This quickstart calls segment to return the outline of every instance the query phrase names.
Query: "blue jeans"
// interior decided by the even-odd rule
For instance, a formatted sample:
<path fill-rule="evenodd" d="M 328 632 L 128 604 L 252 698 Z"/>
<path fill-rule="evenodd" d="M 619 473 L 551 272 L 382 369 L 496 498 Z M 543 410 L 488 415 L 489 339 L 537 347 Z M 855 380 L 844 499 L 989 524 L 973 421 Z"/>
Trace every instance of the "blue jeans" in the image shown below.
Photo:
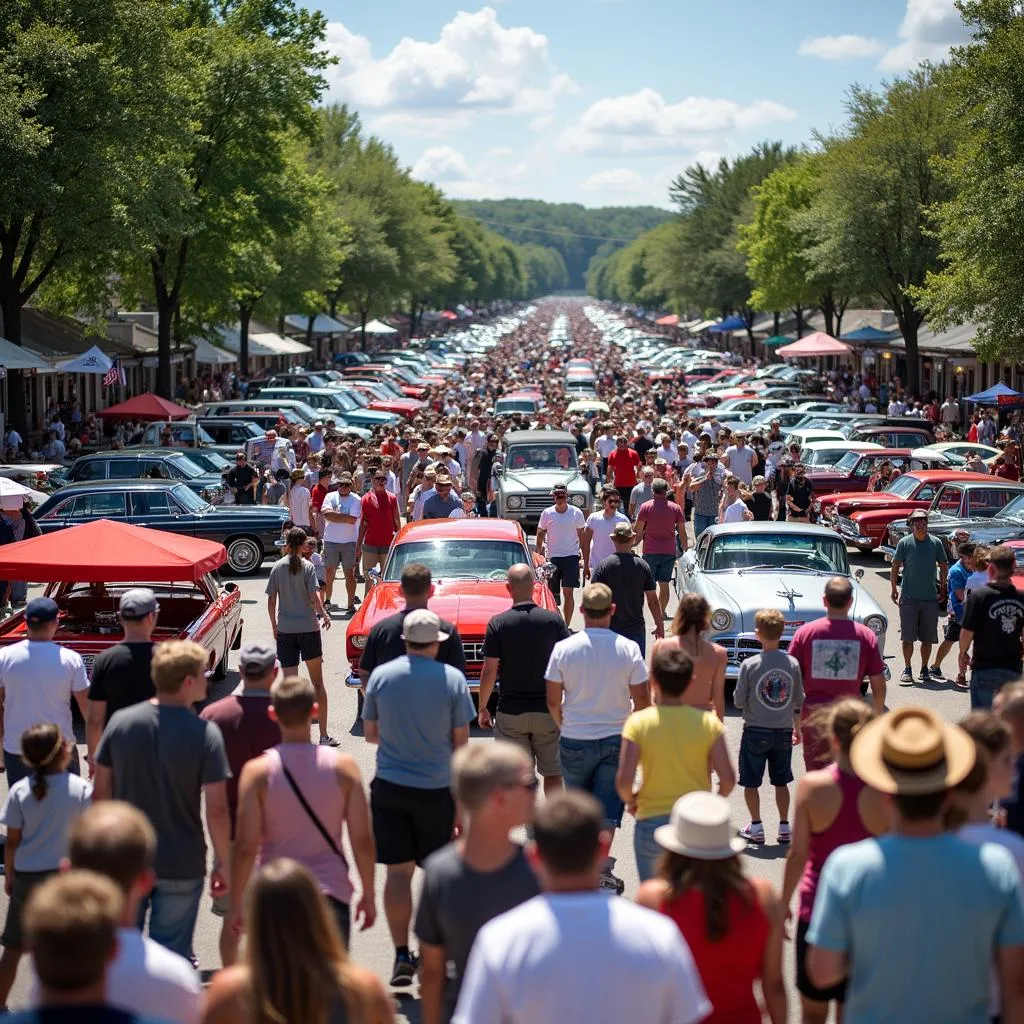
<path fill-rule="evenodd" d="M 139 906 L 137 926 L 144 931 L 147 910 L 151 910 L 149 922 L 149 935 L 152 940 L 188 960 L 192 954 L 192 940 L 205 880 L 204 878 L 182 880 L 158 878 L 151 892 Z"/>
<path fill-rule="evenodd" d="M 1021 673 L 1014 670 L 1002 669 L 984 669 L 972 671 L 970 682 L 970 704 L 972 710 L 983 710 L 991 709 L 993 701 L 995 695 L 1004 684 L 1021 678 Z"/>
<path fill-rule="evenodd" d="M 627 633 L 622 633 L 621 635 L 630 640 L 634 641 L 639 647 L 642 655 L 646 656 L 646 635 L 643 631 L 637 634 Z"/>
<path fill-rule="evenodd" d="M 670 820 L 669 814 L 642 819 L 637 819 L 634 828 L 634 850 L 638 874 L 641 883 L 656 876 L 656 865 L 659 858 L 664 851 L 656 842 L 654 838 L 654 832 L 660 826 L 668 824 Z"/>
<path fill-rule="evenodd" d="M 716 524 L 717 520 L 717 516 L 713 515 L 704 515 L 694 512 L 693 517 L 693 527 L 695 540 L 707 528 Z"/>
<path fill-rule="evenodd" d="M 616 791 L 615 780 L 619 762 L 621 743 L 621 736 L 617 734 L 594 740 L 578 740 L 561 737 L 559 741 L 559 753 L 563 778 L 566 786 L 582 789 L 592 794 L 602 806 L 608 827 L 616 828 L 620 825 L 624 804 Z"/>

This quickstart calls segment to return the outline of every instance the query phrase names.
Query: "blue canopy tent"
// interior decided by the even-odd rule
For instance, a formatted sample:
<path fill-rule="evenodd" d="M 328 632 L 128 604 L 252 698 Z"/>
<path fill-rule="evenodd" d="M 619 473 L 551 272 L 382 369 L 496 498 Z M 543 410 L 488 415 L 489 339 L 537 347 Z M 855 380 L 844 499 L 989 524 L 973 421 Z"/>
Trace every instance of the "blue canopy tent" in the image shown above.
<path fill-rule="evenodd" d="M 841 335 L 839 339 L 848 342 L 858 342 L 879 343 L 893 340 L 898 332 L 881 330 L 870 326 L 865 326 Z"/>
<path fill-rule="evenodd" d="M 963 401 L 979 404 L 1004 407 L 1008 405 L 1024 404 L 1024 394 L 1016 391 L 1001 382 L 986 390 L 964 398 Z"/>
<path fill-rule="evenodd" d="M 724 333 L 742 329 L 746 327 L 746 322 L 743 318 L 736 315 L 732 315 L 719 323 L 707 329 L 708 333 Z"/>

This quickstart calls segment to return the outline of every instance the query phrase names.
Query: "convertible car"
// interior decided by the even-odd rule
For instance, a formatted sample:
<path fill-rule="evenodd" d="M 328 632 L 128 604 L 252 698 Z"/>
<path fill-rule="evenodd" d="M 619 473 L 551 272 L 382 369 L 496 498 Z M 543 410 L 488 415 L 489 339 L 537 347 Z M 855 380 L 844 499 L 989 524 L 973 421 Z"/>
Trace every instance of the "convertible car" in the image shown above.
<path fill-rule="evenodd" d="M 380 582 L 373 587 L 346 630 L 346 655 L 352 670 L 346 684 L 357 688 L 360 684 L 356 669 L 372 625 L 404 608 L 399 583 L 403 567 L 416 562 L 431 568 L 433 587 L 429 608 L 456 625 L 462 638 L 471 690 L 477 688 L 483 661 L 483 642 L 487 624 L 493 616 L 512 607 L 504 576 L 510 566 L 521 563 L 537 566 L 538 580 L 534 588 L 534 602 L 550 610 L 558 610 L 540 567 L 544 560 L 532 553 L 521 528 L 515 521 L 488 518 L 441 520 L 409 523 L 394 538 Z"/>
<path fill-rule="evenodd" d="M 786 648 L 796 628 L 825 614 L 822 599 L 824 583 L 832 576 L 854 576 L 854 599 L 850 616 L 874 631 L 882 648 L 888 625 L 887 615 L 859 582 L 865 571 L 851 572 L 845 544 L 832 530 L 809 524 L 768 522 L 746 522 L 709 527 L 702 533 L 695 546 L 682 554 L 677 564 L 676 589 L 678 594 L 695 593 L 704 596 L 712 609 L 709 639 L 723 646 L 728 654 L 726 680 L 734 684 L 742 662 L 762 649 L 755 635 L 754 617 L 760 609 L 777 608 L 785 617 L 785 631 L 779 647 Z"/>

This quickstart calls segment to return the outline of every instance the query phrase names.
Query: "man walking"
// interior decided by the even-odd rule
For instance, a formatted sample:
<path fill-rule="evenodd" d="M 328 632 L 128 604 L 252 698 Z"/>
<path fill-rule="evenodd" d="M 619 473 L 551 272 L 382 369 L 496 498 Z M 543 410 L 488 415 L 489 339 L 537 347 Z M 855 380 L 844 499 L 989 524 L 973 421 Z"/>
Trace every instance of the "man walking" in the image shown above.
<path fill-rule="evenodd" d="M 422 607 L 405 613 L 402 633 L 407 654 L 377 666 L 369 676 L 362 713 L 366 741 L 377 746 L 376 774 L 371 784 L 371 806 L 378 861 L 386 866 L 384 908 L 396 952 L 391 984 L 402 988 L 411 984 L 418 963 L 409 950 L 409 933 L 412 916 L 411 883 L 416 866 L 449 841 L 455 821 L 455 809 L 450 790 L 452 750 L 469 743 L 469 725 L 477 716 L 463 672 L 437 660 L 440 644 L 448 639 L 436 614 Z"/>
<path fill-rule="evenodd" d="M 688 486 L 693 496 L 693 529 L 695 542 L 705 529 L 716 524 L 726 473 L 720 466 L 717 454 L 710 450 L 704 453 L 701 467 L 691 466 L 687 472 Z"/>
<path fill-rule="evenodd" d="M 59 606 L 49 597 L 37 597 L 28 603 L 24 613 L 27 639 L 0 649 L 0 737 L 3 743 L 3 765 L 9 788 L 30 774 L 30 770 L 21 759 L 20 738 L 26 729 L 39 723 L 51 722 L 57 724 L 65 740 L 72 744 L 73 754 L 69 770 L 78 775 L 80 769 L 70 705 L 73 696 L 84 718 L 88 715 L 87 694 L 89 685 L 83 660 L 77 653 L 53 641 L 58 628 Z"/>
<path fill-rule="evenodd" d="M 152 672 L 156 698 L 118 711 L 106 726 L 96 753 L 94 801 L 114 798 L 127 801 L 147 815 L 158 833 L 154 887 L 139 907 L 139 927 L 143 927 L 147 910 L 151 910 L 149 932 L 154 941 L 187 958 L 192 954 L 192 939 L 206 872 L 206 848 L 200 804 L 205 796 L 206 821 L 218 866 L 211 875 L 211 895 L 218 896 L 228 890 L 230 820 L 226 789 L 230 771 L 223 739 L 217 726 L 196 717 L 191 706 L 206 699 L 208 652 L 192 641 L 168 641 L 153 651 Z"/>
<path fill-rule="evenodd" d="M 488 494 L 488 486 L 495 458 L 498 453 L 499 440 L 496 434 L 489 434 L 486 440 L 486 446 L 477 449 L 471 462 L 470 479 L 470 485 L 476 496 L 478 515 L 487 516 Z"/>
<path fill-rule="evenodd" d="M 683 509 L 668 498 L 669 482 L 657 478 L 652 485 L 652 500 L 641 505 L 638 511 L 636 525 L 637 543 L 642 543 L 642 557 L 649 567 L 658 586 L 659 598 L 662 614 L 666 613 L 670 595 L 670 585 L 675 564 L 679 555 L 687 550 L 686 522 Z"/>
<path fill-rule="evenodd" d="M 655 1024 L 696 1024 L 712 1012 L 689 949 L 673 919 L 625 900 L 611 900 L 597 889 L 610 844 L 598 802 L 585 793 L 571 791 L 551 797 L 536 808 L 533 839 L 526 852 L 540 879 L 543 893 L 485 924 L 474 942 L 454 1019 L 455 1024 L 563 1024 L 567 1021 L 641 1021 Z"/>
<path fill-rule="evenodd" d="M 244 451 L 237 451 L 235 458 L 235 466 L 226 474 L 226 484 L 234 496 L 236 504 L 248 505 L 255 504 L 257 486 L 259 478 L 259 473 L 249 465 Z"/>
<path fill-rule="evenodd" d="M 1019 678 L 1024 668 L 1021 652 L 1021 644 L 1024 633 L 1024 597 L 1012 582 L 1015 565 L 1014 550 L 1001 545 L 990 549 L 989 564 L 993 575 L 987 583 L 970 591 L 965 604 L 959 639 L 959 663 L 961 675 L 971 663 L 970 694 L 971 706 L 974 710 L 991 708 L 994 696 L 1003 684 Z M 973 662 L 970 662 L 970 651 L 973 644 Z"/>
<path fill-rule="evenodd" d="M 653 497 L 653 484 L 655 480 L 655 467 L 646 465 L 641 472 L 641 479 L 633 488 L 630 495 L 627 513 L 629 520 L 634 521 L 640 507 Z"/>
<path fill-rule="evenodd" d="M 603 805 L 606 827 L 613 831 L 620 825 L 624 804 L 615 787 L 620 754 L 622 728 L 631 711 L 645 708 L 650 702 L 646 667 L 638 644 L 610 630 L 615 608 L 609 586 L 595 582 L 583 589 L 581 608 L 585 628 L 554 646 L 546 672 L 548 709 L 561 731 L 559 745 L 562 774 L 567 786 L 589 791 Z M 625 884 L 606 867 L 601 886 L 622 893 Z"/>
<path fill-rule="evenodd" d="M 397 498 L 387 490 L 387 476 L 381 468 L 373 470 L 372 489 L 361 498 L 361 516 L 355 554 L 357 561 L 362 560 L 362 570 L 365 577 L 365 594 L 369 591 L 371 584 L 370 570 L 379 567 L 382 573 L 390 545 L 401 524 Z"/>
<path fill-rule="evenodd" d="M 498 740 L 495 744 L 471 744 L 457 750 L 453 759 L 453 788 L 462 827 L 461 837 L 430 856 L 424 864 L 423 885 L 415 923 L 420 952 L 420 1007 L 422 1024 L 446 1024 L 454 1011 L 470 951 L 479 929 L 490 920 L 537 895 L 540 887 L 521 846 L 511 840 L 509 831 L 532 822 L 536 781 L 531 760 L 515 745 Z"/>
<path fill-rule="evenodd" d="M 570 635 L 562 615 L 540 607 L 533 601 L 534 573 L 530 566 L 518 563 L 507 570 L 507 585 L 513 604 L 511 608 L 493 617 L 488 624 L 484 641 L 484 659 L 478 694 L 479 723 L 482 728 L 494 727 L 495 737 L 521 746 L 542 778 L 546 795 L 562 790 L 561 768 L 559 760 L 559 730 L 547 707 L 545 673 L 551 652 L 556 644 Z M 497 708 L 493 720 L 488 707 L 495 683 L 500 682 Z"/>
<path fill-rule="evenodd" d="M 733 436 L 734 443 L 726 449 L 722 461 L 724 468 L 743 483 L 749 487 L 753 477 L 753 466 L 755 459 L 755 451 L 746 445 L 746 435 L 742 432 L 736 432 Z"/>
<path fill-rule="evenodd" d="M 622 500 L 618 492 L 611 486 L 605 486 L 600 493 L 601 510 L 593 512 L 587 517 L 584 531 L 581 537 L 582 556 L 584 568 L 584 578 L 588 579 L 594 567 L 614 551 L 612 532 L 617 524 L 622 523 L 629 525 L 630 521 L 621 511 Z"/>
<path fill-rule="evenodd" d="M 425 502 L 423 508 L 423 520 L 450 518 L 452 512 L 461 507 L 461 500 L 453 494 L 453 480 L 451 476 L 438 474 L 435 485 L 436 493 Z"/>
<path fill-rule="evenodd" d="M 637 476 L 641 466 L 641 458 L 635 449 L 629 447 L 627 437 L 620 433 L 615 439 L 615 448 L 608 457 L 607 472 L 607 483 L 616 488 L 623 504 L 627 509 L 633 487 L 638 483 Z"/>
<path fill-rule="evenodd" d="M 938 642 L 938 624 L 939 604 L 945 605 L 947 598 L 946 587 L 948 567 L 948 557 L 942 540 L 928 533 L 928 511 L 919 508 L 909 514 L 908 521 L 911 531 L 898 542 L 893 556 L 890 577 L 892 601 L 899 606 L 904 669 L 900 683 L 912 684 L 914 680 L 911 663 L 915 643 L 920 642 L 921 671 L 920 681 L 925 682 L 941 677 L 941 672 L 932 672 L 929 661 L 932 646 Z M 902 568 L 902 588 L 898 588 Z"/>
<path fill-rule="evenodd" d="M 612 631 L 635 642 L 639 646 L 642 657 L 646 652 L 646 629 L 644 619 L 644 605 L 645 601 L 654 621 L 654 635 L 659 639 L 664 638 L 664 624 L 662 610 L 656 591 L 655 579 L 648 563 L 632 550 L 638 540 L 630 524 L 617 524 L 612 535 L 616 551 L 600 562 L 591 575 L 592 584 L 604 584 L 610 589 L 615 610 L 611 620 Z"/>
<path fill-rule="evenodd" d="M 152 635 L 158 619 L 159 607 L 154 592 L 148 588 L 131 588 L 120 597 L 118 615 L 125 639 L 96 655 L 89 687 L 86 721 L 87 748 L 91 759 L 94 755 L 104 728 L 114 713 L 123 708 L 151 699 L 155 693 L 151 677 Z"/>
<path fill-rule="evenodd" d="M 572 619 L 575 589 L 580 586 L 580 565 L 583 537 L 586 521 L 581 510 L 568 502 L 568 490 L 564 484 L 556 484 L 551 493 L 555 503 L 541 513 L 536 538 L 535 551 L 553 564 L 554 571 L 548 583 L 557 603 L 561 591 L 563 616 L 567 625 Z"/>
<path fill-rule="evenodd" d="M 323 539 L 324 545 L 323 555 L 326 570 L 324 604 L 326 610 L 331 607 L 333 600 L 333 590 L 339 564 L 343 571 L 347 594 L 347 612 L 354 613 L 356 602 L 356 574 L 357 566 L 356 551 L 361 513 L 361 500 L 352 493 L 353 484 L 352 475 L 346 472 L 338 476 L 338 489 L 327 493 L 321 508 L 324 525 Z"/>

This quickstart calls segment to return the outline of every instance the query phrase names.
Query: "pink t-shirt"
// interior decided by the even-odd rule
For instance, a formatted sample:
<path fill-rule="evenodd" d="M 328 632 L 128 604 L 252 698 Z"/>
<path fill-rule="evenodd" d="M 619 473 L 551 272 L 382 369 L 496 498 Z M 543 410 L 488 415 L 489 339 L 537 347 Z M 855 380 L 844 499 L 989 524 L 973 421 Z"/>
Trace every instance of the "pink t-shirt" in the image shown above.
<path fill-rule="evenodd" d="M 637 514 L 637 521 L 646 523 L 643 539 L 642 554 L 655 554 L 676 555 L 676 524 L 685 524 L 684 514 L 679 505 L 669 500 L 656 498 L 642 504 Z"/>
<path fill-rule="evenodd" d="M 831 702 L 842 697 L 859 696 L 861 683 L 865 677 L 884 673 L 884 665 L 875 634 L 865 626 L 848 619 L 830 619 L 826 617 L 798 627 L 788 648 L 788 653 L 799 662 L 803 676 L 805 697 L 803 706 L 805 714 L 815 706 Z"/>

